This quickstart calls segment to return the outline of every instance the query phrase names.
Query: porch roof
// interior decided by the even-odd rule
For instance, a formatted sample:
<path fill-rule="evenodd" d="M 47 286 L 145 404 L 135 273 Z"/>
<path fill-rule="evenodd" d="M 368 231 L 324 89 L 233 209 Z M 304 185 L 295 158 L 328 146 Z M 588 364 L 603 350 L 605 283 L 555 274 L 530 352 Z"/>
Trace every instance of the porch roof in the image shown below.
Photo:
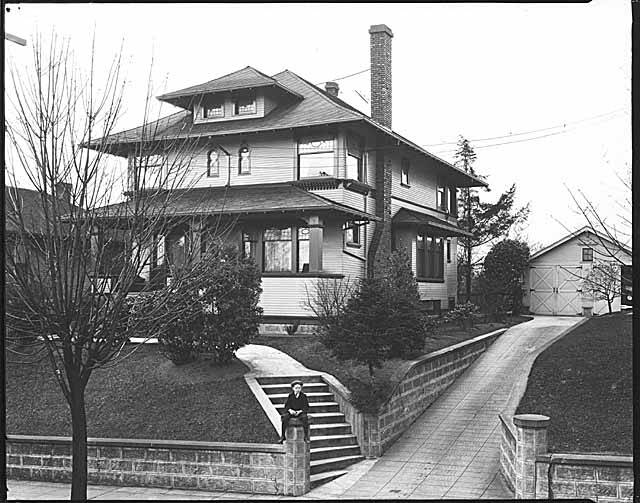
<path fill-rule="evenodd" d="M 163 212 L 168 216 L 185 216 L 271 214 L 327 212 L 340 213 L 349 217 L 364 221 L 379 220 L 378 217 L 327 199 L 290 184 L 279 183 L 244 186 L 197 188 L 158 192 L 147 197 L 152 198 L 148 208 L 150 213 Z M 116 219 L 126 218 L 131 215 L 130 203 L 126 201 L 98 209 L 99 218 Z"/>
<path fill-rule="evenodd" d="M 446 221 L 434 216 L 420 213 L 415 211 L 409 210 L 405 208 L 401 208 L 392 219 L 392 224 L 396 225 L 400 224 L 414 226 L 424 226 L 433 230 L 444 236 L 465 236 L 472 237 L 472 234 Z"/>

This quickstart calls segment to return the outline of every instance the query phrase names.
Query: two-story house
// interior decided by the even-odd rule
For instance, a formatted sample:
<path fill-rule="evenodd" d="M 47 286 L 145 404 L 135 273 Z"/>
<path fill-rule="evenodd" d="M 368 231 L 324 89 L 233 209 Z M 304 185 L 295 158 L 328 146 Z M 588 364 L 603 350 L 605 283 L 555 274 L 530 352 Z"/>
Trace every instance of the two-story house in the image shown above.
<path fill-rule="evenodd" d="M 190 239 L 193 246 L 204 247 L 204 231 L 224 219 L 232 224 L 227 239 L 256 260 L 262 272 L 262 305 L 267 323 L 283 323 L 295 319 L 304 321 L 312 315 L 303 304 L 314 282 L 321 278 L 360 278 L 373 273 L 374 256 L 383 249 L 403 247 L 409 251 L 422 298 L 434 310 L 451 308 L 456 298 L 456 237 L 466 233 L 456 226 L 456 192 L 459 187 L 484 186 L 485 182 L 436 157 L 391 129 L 392 102 L 391 85 L 391 30 L 383 24 L 370 27 L 372 117 L 367 116 L 340 99 L 338 85 L 329 81 L 323 90 L 288 69 L 269 77 L 251 66 L 204 83 L 162 95 L 158 99 L 182 109 L 169 117 L 107 138 L 109 152 L 129 159 L 130 165 L 135 167 L 144 133 L 153 130 L 157 140 L 173 145 L 194 139 L 198 147 L 190 162 L 176 213 L 191 218 L 189 226 L 180 226 L 148 246 L 162 248 L 162 253 L 149 253 L 152 258 L 147 274 L 162 261 L 177 260 Z M 176 150 L 168 149 L 156 158 L 159 167 L 171 163 Z M 115 212 L 119 206 L 104 208 Z"/>

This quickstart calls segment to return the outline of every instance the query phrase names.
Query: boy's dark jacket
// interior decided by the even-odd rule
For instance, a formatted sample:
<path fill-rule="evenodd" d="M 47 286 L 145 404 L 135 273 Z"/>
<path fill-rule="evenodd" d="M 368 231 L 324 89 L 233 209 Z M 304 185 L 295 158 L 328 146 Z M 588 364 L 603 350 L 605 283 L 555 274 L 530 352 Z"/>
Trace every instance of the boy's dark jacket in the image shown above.
<path fill-rule="evenodd" d="M 309 408 L 309 404 L 306 395 L 301 391 L 297 399 L 292 391 L 288 397 L 284 408 L 284 412 L 288 412 L 288 410 L 301 410 L 305 413 L 307 413 Z"/>

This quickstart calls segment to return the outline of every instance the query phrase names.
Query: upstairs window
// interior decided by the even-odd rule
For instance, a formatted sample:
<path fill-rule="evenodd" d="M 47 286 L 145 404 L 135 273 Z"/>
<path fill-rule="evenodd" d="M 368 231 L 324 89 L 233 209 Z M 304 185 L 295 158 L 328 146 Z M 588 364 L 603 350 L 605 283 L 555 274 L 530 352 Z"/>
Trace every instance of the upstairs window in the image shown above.
<path fill-rule="evenodd" d="M 347 143 L 346 173 L 346 178 L 364 182 L 363 163 L 363 159 L 361 142 L 353 138 L 348 138 Z"/>
<path fill-rule="evenodd" d="M 203 117 L 206 118 L 220 118 L 224 117 L 224 103 L 221 101 L 213 101 L 211 102 L 207 102 L 204 104 Z"/>
<path fill-rule="evenodd" d="M 409 180 L 409 176 L 410 164 L 408 159 L 404 158 L 401 161 L 401 185 L 406 186 L 410 186 Z"/>
<path fill-rule="evenodd" d="M 256 102 L 255 95 L 244 95 L 240 96 L 233 101 L 234 111 L 234 115 L 241 115 L 256 114 Z"/>
<path fill-rule="evenodd" d="M 250 151 L 249 147 L 244 143 L 240 148 L 238 152 L 238 174 L 242 175 L 251 173 Z"/>
<path fill-rule="evenodd" d="M 301 141 L 298 145 L 298 179 L 313 177 L 326 176 L 332 176 L 335 172 L 335 157 L 334 153 L 335 145 L 335 140 L 332 138 L 327 138 L 308 141 Z"/>
<path fill-rule="evenodd" d="M 207 154 L 207 177 L 219 177 L 219 170 L 220 152 L 216 149 L 211 149 Z"/>
<path fill-rule="evenodd" d="M 457 191 L 456 187 L 449 187 L 449 213 L 454 216 L 457 216 Z"/>
<path fill-rule="evenodd" d="M 448 208 L 446 195 L 447 191 L 446 187 L 442 186 L 437 186 L 437 196 L 436 205 L 437 209 L 442 211 L 447 212 Z"/>
<path fill-rule="evenodd" d="M 593 260 L 593 248 L 587 247 L 586 248 L 582 248 L 582 261 L 588 262 L 592 262 Z"/>

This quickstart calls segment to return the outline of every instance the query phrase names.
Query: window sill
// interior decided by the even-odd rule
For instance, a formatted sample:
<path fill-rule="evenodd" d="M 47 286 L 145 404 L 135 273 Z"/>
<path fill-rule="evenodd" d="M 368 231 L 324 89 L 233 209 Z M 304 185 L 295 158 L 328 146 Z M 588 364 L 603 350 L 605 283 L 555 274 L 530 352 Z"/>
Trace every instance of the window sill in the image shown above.
<path fill-rule="evenodd" d="M 246 176 L 251 175 L 251 172 L 247 172 L 241 173 L 239 171 L 238 176 Z"/>
<path fill-rule="evenodd" d="M 411 186 L 412 185 L 406 184 L 401 182 L 400 185 L 401 186 L 406 188 L 410 188 Z"/>
<path fill-rule="evenodd" d="M 344 275 L 342 274 L 323 272 L 309 272 L 305 273 L 293 272 L 288 272 L 284 271 L 282 272 L 262 272 L 262 277 L 297 277 L 320 278 L 334 278 L 339 279 L 344 278 Z"/>
<path fill-rule="evenodd" d="M 443 283 L 445 282 L 444 278 L 432 278 L 416 277 L 417 281 L 423 283 Z"/>
<path fill-rule="evenodd" d="M 344 244 L 348 247 L 355 248 L 361 248 L 362 245 L 359 243 L 351 242 L 347 242 Z"/>

